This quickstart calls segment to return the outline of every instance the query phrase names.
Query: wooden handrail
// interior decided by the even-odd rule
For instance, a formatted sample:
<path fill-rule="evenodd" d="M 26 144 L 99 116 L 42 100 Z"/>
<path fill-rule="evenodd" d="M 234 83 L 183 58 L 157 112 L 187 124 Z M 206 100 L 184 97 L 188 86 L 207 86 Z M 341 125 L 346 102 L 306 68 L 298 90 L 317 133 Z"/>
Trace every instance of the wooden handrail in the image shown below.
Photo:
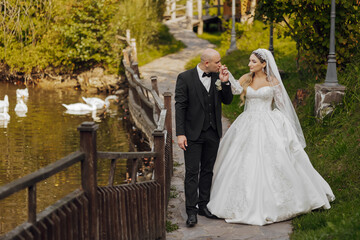
<path fill-rule="evenodd" d="M 5 198 L 23 189 L 33 186 L 38 182 L 50 177 L 55 174 L 81 161 L 85 158 L 85 154 L 79 151 L 72 153 L 65 157 L 53 163 L 30 174 L 18 179 L 11 182 L 1 187 L 0 188 L 0 200 Z"/>
<path fill-rule="evenodd" d="M 97 154 L 98 158 L 109 159 L 128 159 L 141 158 L 152 157 L 156 157 L 159 155 L 155 152 L 106 152 L 98 151 Z"/>

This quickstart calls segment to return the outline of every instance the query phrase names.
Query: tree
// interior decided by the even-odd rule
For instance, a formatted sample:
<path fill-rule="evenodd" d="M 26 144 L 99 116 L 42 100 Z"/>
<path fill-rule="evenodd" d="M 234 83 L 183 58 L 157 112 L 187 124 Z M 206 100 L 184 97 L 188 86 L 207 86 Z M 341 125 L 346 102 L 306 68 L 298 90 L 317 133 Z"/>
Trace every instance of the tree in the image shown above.
<path fill-rule="evenodd" d="M 256 11 L 256 18 L 261 20 L 268 24 L 273 22 L 286 26 L 279 36 L 284 37 L 289 36 L 296 41 L 298 53 L 298 61 L 304 61 L 310 69 L 320 76 L 324 76 L 326 67 L 327 57 L 329 52 L 330 16 L 331 0 L 263 0 L 258 3 Z M 349 63 L 355 52 L 359 51 L 358 42 L 360 38 L 359 9 L 359 2 L 356 0 L 336 0 L 336 46 L 337 66 L 342 69 Z"/>

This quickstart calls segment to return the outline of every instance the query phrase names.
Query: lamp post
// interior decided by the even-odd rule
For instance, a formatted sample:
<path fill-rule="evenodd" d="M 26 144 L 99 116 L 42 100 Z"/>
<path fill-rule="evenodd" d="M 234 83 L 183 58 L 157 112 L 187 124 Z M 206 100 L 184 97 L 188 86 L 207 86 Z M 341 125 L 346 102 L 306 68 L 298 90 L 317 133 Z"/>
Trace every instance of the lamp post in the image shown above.
<path fill-rule="evenodd" d="M 274 57 L 274 53 L 273 40 L 273 23 L 271 23 L 270 28 L 270 37 L 269 50 L 272 54 Z"/>
<path fill-rule="evenodd" d="M 346 87 L 338 84 L 336 68 L 335 42 L 335 0 L 331 0 L 330 24 L 331 22 L 330 31 L 330 43 L 328 59 L 328 64 L 326 76 L 325 83 L 315 85 L 315 114 L 318 119 L 321 120 L 326 116 L 332 113 L 338 104 L 342 102 L 343 97 L 345 93 Z"/>
<path fill-rule="evenodd" d="M 335 86 L 338 85 L 337 74 L 336 69 L 336 65 L 335 44 L 335 16 L 336 18 L 335 9 L 335 0 L 331 0 L 331 9 L 330 18 L 331 22 L 330 35 L 330 48 L 328 58 L 328 63 L 326 77 L 325 81 L 325 85 L 331 86 Z"/>
<path fill-rule="evenodd" d="M 235 0 L 232 0 L 232 24 L 231 37 L 231 41 L 229 49 L 227 50 L 227 54 L 229 54 L 229 53 L 234 51 L 237 50 L 236 43 L 236 39 L 235 22 L 235 8 L 236 4 Z"/>

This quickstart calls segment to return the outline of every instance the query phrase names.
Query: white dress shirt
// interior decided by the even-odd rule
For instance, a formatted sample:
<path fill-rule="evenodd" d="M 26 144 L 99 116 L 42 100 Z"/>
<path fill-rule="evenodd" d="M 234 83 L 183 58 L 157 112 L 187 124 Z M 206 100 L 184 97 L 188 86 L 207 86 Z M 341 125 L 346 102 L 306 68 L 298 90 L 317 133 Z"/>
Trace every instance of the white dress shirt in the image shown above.
<path fill-rule="evenodd" d="M 197 65 L 197 70 L 199 77 L 200 80 L 204 86 L 207 91 L 208 92 L 209 92 L 211 83 L 211 77 L 202 77 L 202 76 L 204 72 L 205 71 L 202 71 L 199 67 L 199 65 Z"/>

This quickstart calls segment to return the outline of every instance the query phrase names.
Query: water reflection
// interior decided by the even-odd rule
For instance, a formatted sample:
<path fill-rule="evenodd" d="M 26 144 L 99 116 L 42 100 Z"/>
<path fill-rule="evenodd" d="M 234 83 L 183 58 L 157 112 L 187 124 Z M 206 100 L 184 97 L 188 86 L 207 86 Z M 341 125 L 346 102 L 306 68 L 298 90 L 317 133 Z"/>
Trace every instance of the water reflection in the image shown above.
<path fill-rule="evenodd" d="M 107 114 L 95 111 L 78 114 L 70 113 L 61 105 L 65 103 L 83 102 L 82 97 L 97 97 L 105 100 L 105 95 L 92 95 L 71 90 L 46 90 L 29 87 L 27 102 L 21 98 L 28 109 L 24 116 L 19 114 L 15 109 L 18 103 L 16 90 L 23 87 L 19 87 L 13 84 L 0 82 L 0 99 L 8 95 L 9 106 L 7 110 L 10 120 L 6 121 L 0 120 L 0 186 L 19 178 L 64 157 L 70 153 L 79 149 L 79 133 L 76 128 L 84 121 L 97 121 L 100 125 L 97 134 L 97 146 L 99 151 L 129 151 L 129 141 L 122 122 L 122 117 L 119 112 L 116 104 L 110 104 Z M 79 187 L 80 183 L 80 165 L 78 164 L 42 182 L 37 186 L 38 206 L 38 212 Z M 22 191 L 10 197 L 0 201 L 0 235 L 20 224 L 27 218 L 26 191 Z M 98 181 L 101 186 L 107 184 L 110 165 L 110 160 L 99 160 L 98 171 L 99 169 Z M 122 184 L 126 170 L 126 161 L 122 160 L 117 163 L 117 174 L 115 178 L 115 184 Z"/>

